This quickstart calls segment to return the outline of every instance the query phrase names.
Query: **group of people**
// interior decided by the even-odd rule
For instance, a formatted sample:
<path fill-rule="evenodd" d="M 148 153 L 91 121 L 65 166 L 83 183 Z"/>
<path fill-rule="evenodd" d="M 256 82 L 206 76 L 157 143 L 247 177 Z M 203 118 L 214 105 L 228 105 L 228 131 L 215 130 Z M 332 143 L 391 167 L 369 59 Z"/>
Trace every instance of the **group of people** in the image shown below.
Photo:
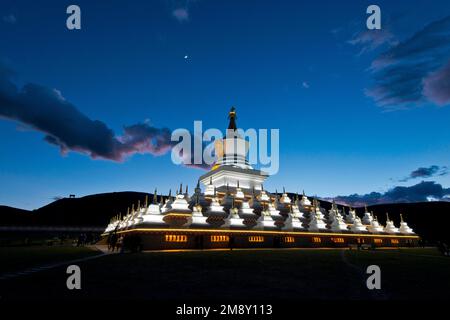
<path fill-rule="evenodd" d="M 140 252 L 142 249 L 141 241 L 140 237 L 135 235 L 127 236 L 120 236 L 115 232 L 109 234 L 107 239 L 108 251 L 113 252 L 118 252 L 123 253 L 127 250 L 134 252 Z"/>
<path fill-rule="evenodd" d="M 112 252 L 116 251 L 120 251 L 119 250 L 122 246 L 123 237 L 119 237 L 115 232 L 109 235 L 107 239 L 108 251 Z"/>

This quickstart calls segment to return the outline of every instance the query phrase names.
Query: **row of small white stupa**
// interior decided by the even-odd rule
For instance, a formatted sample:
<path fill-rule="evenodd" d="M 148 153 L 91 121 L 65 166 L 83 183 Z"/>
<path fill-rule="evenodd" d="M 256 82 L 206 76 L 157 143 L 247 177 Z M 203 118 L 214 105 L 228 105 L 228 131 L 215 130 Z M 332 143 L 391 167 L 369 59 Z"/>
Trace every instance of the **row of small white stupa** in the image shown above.
<path fill-rule="evenodd" d="M 331 209 L 327 212 L 320 208 L 320 204 L 315 198 L 313 203 L 304 195 L 299 199 L 298 194 L 293 202 L 284 190 L 281 198 L 277 195 L 273 200 L 262 187 L 258 197 L 254 193 L 249 201 L 238 185 L 233 195 L 228 191 L 220 200 L 213 185 L 209 184 L 202 194 L 198 184 L 192 199 L 190 198 L 188 192 L 182 193 L 181 187 L 175 198 L 171 197 L 170 192 L 167 200 L 157 203 L 156 189 L 152 203 L 148 205 L 146 200 L 144 206 L 138 205 L 136 209 L 132 206 L 125 216 L 120 215 L 112 219 L 104 232 L 108 232 L 126 229 L 139 226 L 148 227 L 213 228 L 215 223 L 219 228 L 240 229 L 271 230 L 325 232 L 406 234 L 413 234 L 413 231 L 402 218 L 398 229 L 387 215 L 386 225 L 382 226 L 378 221 L 375 215 L 366 210 L 362 219 L 358 216 L 353 208 L 346 214 L 344 208 L 341 212 L 333 201 Z"/>

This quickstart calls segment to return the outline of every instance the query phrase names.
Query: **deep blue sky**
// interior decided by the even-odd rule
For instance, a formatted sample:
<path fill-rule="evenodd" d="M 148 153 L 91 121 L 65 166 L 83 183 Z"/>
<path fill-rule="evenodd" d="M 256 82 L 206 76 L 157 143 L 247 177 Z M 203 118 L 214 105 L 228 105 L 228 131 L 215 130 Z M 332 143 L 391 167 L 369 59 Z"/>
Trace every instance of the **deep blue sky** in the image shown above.
<path fill-rule="evenodd" d="M 266 188 L 272 190 L 283 187 L 292 192 L 304 190 L 311 195 L 331 196 L 387 190 L 395 186 L 409 186 L 421 182 L 420 177 L 399 182 L 419 167 L 450 166 L 450 104 L 436 98 L 436 92 L 406 104 L 401 103 L 413 88 L 400 88 L 394 93 L 396 100 L 389 106 L 366 92 L 380 81 L 388 81 L 389 88 L 398 88 L 390 82 L 401 73 L 375 72 L 369 68 L 380 56 L 407 41 L 428 25 L 450 16 L 450 1 L 376 1 L 382 11 L 382 33 L 375 37 L 365 34 L 366 7 L 374 1 L 91 1 L 41 1 L 3 0 L 0 5 L 0 61 L 15 72 L 12 81 L 19 87 L 31 83 L 55 89 L 89 119 L 102 121 L 119 136 L 123 133 L 123 127 L 146 121 L 159 128 L 192 128 L 194 120 L 203 120 L 205 127 L 225 128 L 228 109 L 233 105 L 238 109 L 238 126 L 245 128 L 280 128 L 280 172 L 269 179 Z M 91 158 L 74 150 L 62 157 L 58 147 L 42 140 L 45 135 L 16 120 L 0 118 L 0 203 L 23 208 L 36 208 L 52 201 L 52 197 L 127 190 L 151 192 L 155 187 L 166 193 L 182 182 L 192 186 L 204 171 L 171 164 L 170 153 L 160 156 L 135 154 L 123 162 Z M 422 52 L 424 57 L 439 52 L 439 63 L 418 71 L 409 67 L 400 72 L 421 72 L 424 76 L 443 69 L 449 58 L 447 47 Z M 65 28 L 66 6 L 78 3 L 82 12 L 82 30 L 70 31 Z M 426 176 L 447 188 L 450 184 L 450 175 Z M 398 57 L 414 67 L 408 47 Z M 175 17 L 174 12 L 188 14 L 187 18 Z"/>

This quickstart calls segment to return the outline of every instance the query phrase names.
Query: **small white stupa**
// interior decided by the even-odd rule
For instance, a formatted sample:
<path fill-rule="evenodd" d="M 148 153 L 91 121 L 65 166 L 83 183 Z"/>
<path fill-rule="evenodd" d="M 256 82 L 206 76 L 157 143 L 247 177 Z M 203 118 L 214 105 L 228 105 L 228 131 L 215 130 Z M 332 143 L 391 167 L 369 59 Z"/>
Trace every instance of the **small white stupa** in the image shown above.
<path fill-rule="evenodd" d="M 317 207 L 314 207 L 314 209 L 312 213 L 311 211 L 310 223 L 309 221 L 308 230 L 311 231 L 316 231 L 325 230 L 327 229 L 326 224 L 323 219 L 323 215 Z"/>
<path fill-rule="evenodd" d="M 299 219 L 304 219 L 305 217 L 304 218 L 304 213 L 300 211 L 298 205 L 294 203 L 291 207 L 292 213 L 292 215 L 293 217 Z"/>
<path fill-rule="evenodd" d="M 367 227 L 362 224 L 361 219 L 357 216 L 355 216 L 353 224 L 350 228 L 351 231 L 356 233 L 363 232 L 367 232 Z"/>
<path fill-rule="evenodd" d="M 202 207 L 199 202 L 200 201 L 199 196 L 200 195 L 196 195 L 196 202 L 192 209 L 192 216 L 188 219 L 188 223 L 185 225 L 194 228 L 198 228 L 209 227 L 209 225 L 207 222 L 208 217 L 204 216 L 202 212 Z"/>
<path fill-rule="evenodd" d="M 320 207 L 320 202 L 316 199 L 314 199 L 314 208 L 313 210 L 318 216 L 321 220 L 325 220 L 323 219 L 325 218 L 323 213 Z"/>
<path fill-rule="evenodd" d="M 235 199 L 240 200 L 241 200 L 245 199 L 245 195 L 240 187 L 239 182 L 239 181 L 238 179 L 237 184 L 235 195 Z"/>
<path fill-rule="evenodd" d="M 281 217 L 280 212 L 276 207 L 276 202 L 269 202 L 267 208 L 271 217 L 276 218 L 282 218 L 282 215 Z"/>
<path fill-rule="evenodd" d="M 207 214 L 208 218 L 210 216 L 217 217 L 217 216 L 221 217 L 225 217 L 226 215 L 226 211 L 225 213 L 224 208 L 220 203 L 220 201 L 216 194 L 216 190 L 214 187 L 214 194 L 210 204 L 209 205 L 207 209 Z"/>
<path fill-rule="evenodd" d="M 399 232 L 403 234 L 414 234 L 414 233 L 413 229 L 409 227 L 407 223 L 404 220 L 402 214 L 400 214 L 401 221 L 400 224 Z"/>
<path fill-rule="evenodd" d="M 143 223 L 146 224 L 165 224 L 164 219 L 163 221 L 164 216 L 161 212 L 161 206 L 157 201 L 157 190 L 155 189 L 153 197 L 152 202 L 146 209 L 145 213 L 143 215 Z M 162 200 L 162 195 L 160 199 Z"/>
<path fill-rule="evenodd" d="M 310 206 L 312 205 L 310 200 L 309 200 L 305 194 L 304 189 L 303 191 L 302 198 L 300 204 L 301 202 L 301 206 L 306 207 Z"/>
<path fill-rule="evenodd" d="M 333 200 L 331 209 L 330 209 L 328 214 L 329 220 L 330 222 L 334 222 L 336 215 L 339 215 L 339 211 L 335 202 L 335 200 Z"/>
<path fill-rule="evenodd" d="M 266 203 L 271 201 L 270 197 L 267 194 L 263 187 L 263 185 L 261 185 L 261 191 L 259 197 L 259 199 L 258 200 L 263 203 Z"/>
<path fill-rule="evenodd" d="M 363 224 L 367 225 L 371 225 L 371 223 L 374 219 L 373 214 L 371 214 L 368 210 L 366 205 L 365 207 L 365 211 L 362 221 Z"/>
<path fill-rule="evenodd" d="M 189 220 L 192 216 L 192 211 L 189 207 L 189 203 L 188 203 L 182 190 L 182 186 L 180 183 L 180 188 L 176 195 L 175 200 L 171 203 L 170 208 L 163 213 L 164 217 L 164 221 L 172 227 L 185 227 L 189 222 Z"/>
<path fill-rule="evenodd" d="M 384 229 L 384 232 L 391 234 L 399 233 L 399 229 L 396 227 L 395 226 L 393 221 L 389 219 L 389 216 L 387 212 L 386 215 L 386 225 Z"/>
<path fill-rule="evenodd" d="M 225 228 L 236 229 L 245 228 L 247 227 L 244 223 L 244 219 L 239 216 L 238 212 L 239 212 L 238 208 L 235 207 L 235 205 L 234 200 L 232 206 L 229 211 L 229 215 L 224 219 L 224 224 L 220 227 Z"/>
<path fill-rule="evenodd" d="M 384 231 L 383 226 L 380 225 L 376 217 L 377 216 L 372 215 L 373 219 L 372 220 L 367 228 L 370 233 L 380 233 Z"/>
<path fill-rule="evenodd" d="M 283 193 L 280 199 L 279 200 L 279 206 L 283 207 L 281 208 L 285 208 L 289 206 L 290 206 L 291 202 L 292 202 L 290 198 L 286 192 L 284 186 L 283 189 Z"/>
<path fill-rule="evenodd" d="M 290 231 L 295 230 L 303 230 L 304 228 L 298 216 L 294 213 L 294 208 L 293 210 L 294 205 L 291 205 L 290 208 L 290 212 L 289 210 L 288 215 L 284 222 L 284 228 L 283 226 L 282 230 Z M 298 206 L 297 209 L 298 211 Z"/>
<path fill-rule="evenodd" d="M 251 208 L 249 201 L 244 200 L 241 205 L 238 213 L 240 216 L 245 215 L 254 215 L 254 210 L 255 209 Z"/>
<path fill-rule="evenodd" d="M 185 196 L 182 191 L 182 185 L 180 185 L 180 190 L 177 194 L 174 201 L 170 204 L 170 209 L 167 210 L 163 213 L 166 215 L 174 213 L 178 214 L 182 214 L 184 213 L 188 214 L 193 212 L 189 209 L 189 204 L 185 197 Z"/>
<path fill-rule="evenodd" d="M 171 204 L 172 206 L 173 201 L 171 193 L 171 188 L 169 191 L 169 194 L 167 198 L 161 208 L 161 213 L 165 213 L 167 211 L 171 209 Z"/>
<path fill-rule="evenodd" d="M 348 231 L 348 227 L 347 225 L 340 214 L 337 214 L 334 219 L 334 220 L 331 225 L 331 229 L 333 232 L 337 232 Z"/>
<path fill-rule="evenodd" d="M 257 224 L 252 228 L 255 229 L 260 230 L 269 229 L 273 229 L 277 228 L 273 219 L 270 214 L 270 212 L 266 207 L 261 213 L 260 217 L 257 220 Z"/>
<path fill-rule="evenodd" d="M 355 222 L 356 216 L 357 218 L 356 211 L 354 208 L 350 208 L 349 212 L 345 217 L 346 222 L 350 224 L 354 224 Z"/>
<path fill-rule="evenodd" d="M 209 184 L 207 185 L 204 193 L 205 197 L 214 197 L 215 195 L 215 187 L 212 182 L 212 177 L 210 177 Z"/>

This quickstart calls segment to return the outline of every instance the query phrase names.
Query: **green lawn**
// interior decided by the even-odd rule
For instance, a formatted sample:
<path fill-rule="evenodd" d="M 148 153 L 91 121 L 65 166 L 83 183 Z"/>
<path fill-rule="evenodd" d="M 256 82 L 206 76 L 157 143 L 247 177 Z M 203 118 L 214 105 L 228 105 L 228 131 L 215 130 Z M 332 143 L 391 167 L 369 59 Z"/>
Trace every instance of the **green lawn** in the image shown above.
<path fill-rule="evenodd" d="M 78 291 L 68 291 L 65 286 L 67 276 L 63 267 L 12 280 L 4 281 L 0 291 L 1 296 L 6 299 L 32 298 L 51 299 L 150 299 L 164 301 L 186 301 L 191 300 L 224 302 L 231 300 L 257 300 L 366 299 L 384 300 L 397 299 L 450 299 L 447 295 L 450 288 L 450 259 L 439 255 L 434 249 L 417 249 L 364 251 L 332 250 L 239 250 L 227 251 L 155 252 L 119 255 L 110 255 L 80 263 L 82 274 L 82 289 Z M 369 264 L 378 264 L 381 269 L 382 290 L 376 292 L 368 290 L 365 285 L 367 276 L 365 270 Z"/>
<path fill-rule="evenodd" d="M 43 265 L 66 261 L 80 258 L 98 254 L 100 252 L 84 247 L 62 246 L 29 246 L 25 247 L 0 247 L 0 274 L 11 272 L 22 271 L 26 269 L 42 266 Z"/>

